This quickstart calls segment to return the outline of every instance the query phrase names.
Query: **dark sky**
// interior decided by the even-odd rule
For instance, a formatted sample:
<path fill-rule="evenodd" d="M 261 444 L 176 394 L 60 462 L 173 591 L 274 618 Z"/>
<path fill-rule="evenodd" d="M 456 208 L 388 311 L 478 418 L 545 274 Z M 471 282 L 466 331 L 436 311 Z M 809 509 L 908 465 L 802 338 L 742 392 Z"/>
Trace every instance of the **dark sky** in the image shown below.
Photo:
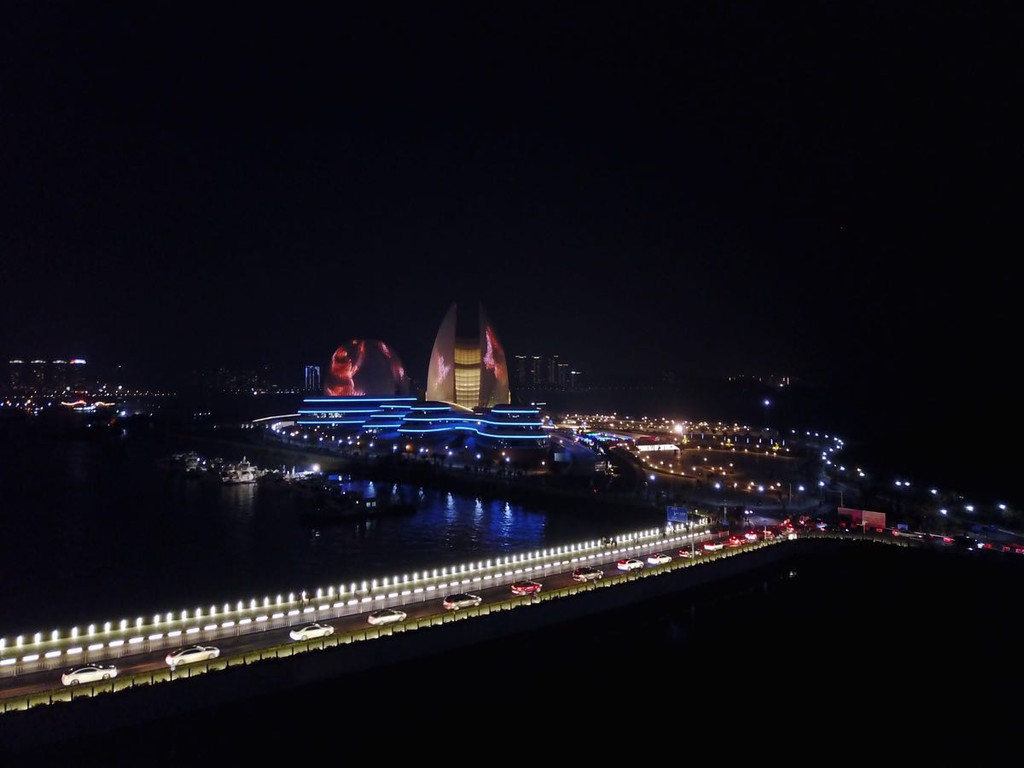
<path fill-rule="evenodd" d="M 356 337 L 387 340 L 421 381 L 436 329 L 451 301 L 483 301 L 509 353 L 557 353 L 590 375 L 671 370 L 699 375 L 784 373 L 806 381 L 993 382 L 1017 346 L 1016 284 L 1005 276 L 1018 253 L 1007 222 L 1017 207 L 1019 135 L 1011 137 L 1006 117 L 1020 94 L 1020 56 L 1010 3 L 810 2 L 367 3 L 21 2 L 7 2 L 0 40 L 0 313 L 0 354 L 10 357 L 73 357 L 156 368 L 264 364 L 290 369 L 325 361 L 338 343 Z"/>

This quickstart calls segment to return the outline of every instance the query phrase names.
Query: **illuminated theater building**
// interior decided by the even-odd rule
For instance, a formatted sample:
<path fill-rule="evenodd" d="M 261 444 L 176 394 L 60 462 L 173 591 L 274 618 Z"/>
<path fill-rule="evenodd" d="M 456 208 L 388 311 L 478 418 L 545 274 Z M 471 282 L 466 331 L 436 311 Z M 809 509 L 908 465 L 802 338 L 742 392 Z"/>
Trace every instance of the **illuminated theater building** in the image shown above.
<path fill-rule="evenodd" d="M 378 340 L 354 339 L 337 347 L 332 356 L 324 382 L 324 394 L 330 396 L 391 396 L 408 394 L 409 382 L 403 363 L 395 351 L 387 344 Z"/>
<path fill-rule="evenodd" d="M 488 444 L 496 447 L 512 449 L 521 448 L 538 448 L 547 447 L 550 425 L 545 423 L 538 409 L 534 407 L 503 405 L 496 405 L 483 415 L 478 424 L 477 434 Z"/>
<path fill-rule="evenodd" d="M 402 425 L 405 415 L 411 411 L 417 401 L 415 397 L 336 396 L 336 397 L 305 398 L 294 423 L 300 426 L 309 426 L 331 428 L 333 432 L 342 433 L 373 432 L 391 429 L 396 429 Z"/>
<path fill-rule="evenodd" d="M 453 403 L 468 409 L 487 408 L 511 402 L 509 387 L 508 370 L 504 350 L 482 306 L 478 306 L 476 315 L 459 314 L 457 303 L 452 303 L 444 317 L 435 339 L 429 363 L 426 399 Z"/>
<path fill-rule="evenodd" d="M 389 397 L 356 396 L 305 398 L 295 421 L 281 427 L 295 426 L 311 430 L 318 438 L 367 438 L 382 444 L 411 445 L 432 450 L 445 449 L 449 450 L 534 452 L 548 448 L 550 427 L 535 407 L 503 405 L 472 411 L 445 402 L 416 400 L 412 397 Z"/>
<path fill-rule="evenodd" d="M 447 445 L 464 445 L 471 442 L 474 447 L 496 449 L 547 448 L 549 432 L 537 408 L 504 405 L 476 411 L 469 411 L 438 401 L 424 401 L 413 406 L 397 431 L 400 436 L 420 438 L 438 437 Z"/>
<path fill-rule="evenodd" d="M 336 348 L 324 381 L 324 396 L 305 398 L 293 421 L 276 423 L 275 431 L 298 428 L 307 436 L 322 441 L 373 444 L 379 449 L 390 444 L 392 451 L 466 451 L 528 456 L 549 450 L 549 428 L 537 408 L 511 405 L 505 354 L 497 335 L 481 306 L 473 318 L 478 323 L 467 330 L 458 323 L 457 305 L 453 303 L 445 315 L 434 342 L 429 364 L 426 398 L 422 400 L 408 394 L 409 382 L 399 356 L 387 344 L 374 340 L 353 340 Z"/>
<path fill-rule="evenodd" d="M 460 432 L 473 430 L 477 416 L 472 412 L 456 408 L 449 403 L 428 400 L 416 403 L 405 417 L 402 424 L 397 430 L 400 435 L 407 437 L 423 437 L 437 436 L 442 438 L 449 438 Z"/>

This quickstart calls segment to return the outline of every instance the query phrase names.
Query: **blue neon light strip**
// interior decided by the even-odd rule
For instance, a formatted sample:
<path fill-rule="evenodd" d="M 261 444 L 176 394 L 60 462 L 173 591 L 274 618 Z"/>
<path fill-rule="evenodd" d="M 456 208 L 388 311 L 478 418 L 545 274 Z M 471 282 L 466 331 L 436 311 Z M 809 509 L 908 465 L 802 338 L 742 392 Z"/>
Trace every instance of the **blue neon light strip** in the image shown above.
<path fill-rule="evenodd" d="M 364 413 L 373 414 L 378 413 L 378 409 L 299 409 L 298 414 L 325 414 L 337 412 L 349 413 L 353 414 L 360 413 Z"/>
<path fill-rule="evenodd" d="M 535 421 L 491 421 L 488 419 L 478 419 L 479 423 L 484 424 L 489 424 L 498 427 L 543 427 L 545 422 Z"/>
<path fill-rule="evenodd" d="M 416 397 L 369 398 L 368 397 L 345 397 L 306 398 L 303 405 L 325 404 L 321 407 L 303 408 L 297 413 L 315 418 L 296 419 L 296 424 L 303 426 L 338 426 L 359 427 L 361 431 L 380 430 L 392 430 L 404 435 L 468 432 L 490 440 L 545 442 L 552 425 L 536 420 L 518 420 L 514 415 L 521 414 L 537 417 L 539 409 L 494 408 L 485 416 L 478 414 L 460 414 L 446 404 L 416 406 Z"/>
<path fill-rule="evenodd" d="M 467 423 L 467 420 L 455 416 L 447 417 L 427 417 L 407 416 L 404 420 L 408 422 L 445 423 L 443 422 L 462 423 Z"/>
<path fill-rule="evenodd" d="M 361 425 L 365 423 L 364 420 L 359 420 L 323 419 L 321 420 L 297 420 L 296 424 L 313 426 L 334 425 Z"/>
<path fill-rule="evenodd" d="M 416 402 L 416 397 L 350 397 L 346 395 L 337 397 L 306 397 L 302 402 L 401 402 Z"/>

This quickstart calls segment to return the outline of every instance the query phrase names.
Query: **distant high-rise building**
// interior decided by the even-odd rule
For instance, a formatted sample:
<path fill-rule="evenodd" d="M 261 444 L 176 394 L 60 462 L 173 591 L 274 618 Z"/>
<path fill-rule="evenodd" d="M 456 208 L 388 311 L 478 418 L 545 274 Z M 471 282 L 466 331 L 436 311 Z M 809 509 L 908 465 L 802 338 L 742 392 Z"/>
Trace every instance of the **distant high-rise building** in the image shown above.
<path fill-rule="evenodd" d="M 50 365 L 47 379 L 48 389 L 53 392 L 65 391 L 69 385 L 69 365 L 67 360 L 53 360 Z"/>
<path fill-rule="evenodd" d="M 79 390 L 85 387 L 86 381 L 86 367 L 87 363 L 85 359 L 77 358 L 69 360 L 68 373 L 68 384 L 72 390 Z"/>
<path fill-rule="evenodd" d="M 573 389 L 575 380 L 570 364 L 562 361 L 559 355 L 520 355 L 514 357 L 514 384 L 521 389 L 562 390 Z"/>
<path fill-rule="evenodd" d="M 565 363 L 558 363 L 555 372 L 555 385 L 557 389 L 566 390 L 571 388 L 570 369 L 569 364 Z"/>
<path fill-rule="evenodd" d="M 13 359 L 8 362 L 8 374 L 7 381 L 10 392 L 17 393 L 23 392 L 26 386 L 26 375 L 27 371 L 24 361 L 20 359 Z"/>
<path fill-rule="evenodd" d="M 516 387 L 521 389 L 526 387 L 527 377 L 527 370 L 528 356 L 521 354 L 515 354 L 513 360 L 513 367 L 510 372 L 510 384 L 514 381 Z"/>
<path fill-rule="evenodd" d="M 7 366 L 6 387 L 10 392 L 25 394 L 53 394 L 82 388 L 84 384 L 84 371 L 86 360 L 76 358 L 68 360 L 58 359 L 50 361 L 42 359 L 34 359 L 27 362 L 22 359 L 9 360 Z"/>
<path fill-rule="evenodd" d="M 236 369 L 221 365 L 212 369 L 192 370 L 190 386 L 200 391 L 256 395 L 267 392 L 271 389 L 270 379 L 271 375 L 269 368 L 265 366 L 255 369 Z"/>
<path fill-rule="evenodd" d="M 429 362 L 426 399 L 452 403 L 470 409 L 511 404 L 507 365 L 504 350 L 482 306 L 478 304 L 477 313 L 459 313 L 457 303 L 453 302 L 444 317 L 436 336 Z"/>
<path fill-rule="evenodd" d="M 529 374 L 529 385 L 534 388 L 542 387 L 541 371 L 543 366 L 543 358 L 539 355 L 531 355 Z"/>
<path fill-rule="evenodd" d="M 559 355 L 552 355 L 547 359 L 546 382 L 549 388 L 559 388 L 558 381 Z"/>
<path fill-rule="evenodd" d="M 304 391 L 320 391 L 321 387 L 321 377 L 320 366 L 316 365 L 306 365 L 304 377 Z"/>
<path fill-rule="evenodd" d="M 40 359 L 30 361 L 28 373 L 28 384 L 31 390 L 38 393 L 47 391 L 47 361 Z"/>

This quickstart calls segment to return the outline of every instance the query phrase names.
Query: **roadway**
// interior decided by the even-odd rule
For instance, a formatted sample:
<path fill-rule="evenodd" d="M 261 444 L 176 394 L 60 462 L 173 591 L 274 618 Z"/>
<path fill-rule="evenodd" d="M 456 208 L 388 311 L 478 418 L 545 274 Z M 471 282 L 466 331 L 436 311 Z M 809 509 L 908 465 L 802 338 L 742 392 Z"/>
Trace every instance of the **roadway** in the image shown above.
<path fill-rule="evenodd" d="M 260 651 L 288 656 L 295 650 L 332 646 L 347 635 L 358 635 L 361 640 L 388 634 L 401 625 L 369 626 L 368 614 L 384 607 L 396 607 L 407 613 L 405 624 L 435 623 L 448 612 L 441 605 L 446 594 L 467 591 L 482 597 L 482 607 L 544 599 L 546 593 L 580 585 L 572 579 L 572 570 L 583 564 L 603 569 L 602 585 L 636 578 L 638 574 L 619 571 L 615 564 L 624 557 L 646 559 L 649 554 L 662 551 L 672 555 L 672 562 L 656 566 L 645 564 L 644 571 L 665 571 L 691 564 L 691 560 L 677 556 L 680 549 L 700 551 L 703 542 L 724 537 L 722 533 L 703 532 L 691 534 L 679 530 L 638 532 L 634 537 L 620 537 L 616 542 L 597 542 L 593 548 L 528 557 L 455 577 L 440 577 L 404 590 L 380 586 L 343 599 L 339 596 L 301 599 L 274 611 L 246 608 L 235 615 L 228 613 L 218 622 L 183 621 L 169 623 L 166 631 L 156 632 L 127 627 L 107 634 L 104 642 L 84 643 L 78 638 L 64 638 L 45 643 L 31 643 L 18 649 L 9 648 L 0 668 L 0 702 L 17 702 L 46 693 L 66 698 L 68 689 L 60 683 L 60 674 L 70 667 L 88 663 L 116 664 L 118 677 L 109 683 L 83 684 L 71 692 L 78 696 L 128 687 L 133 676 L 148 684 L 156 679 L 188 677 L 206 664 L 183 666 L 171 672 L 164 658 L 173 649 L 196 644 L 217 646 L 222 656 L 210 666 L 217 667 Z M 333 637 L 297 642 L 288 637 L 291 629 L 314 621 L 334 627 Z M 538 598 L 511 595 L 510 583 L 525 579 L 541 582 L 543 592 Z"/>

